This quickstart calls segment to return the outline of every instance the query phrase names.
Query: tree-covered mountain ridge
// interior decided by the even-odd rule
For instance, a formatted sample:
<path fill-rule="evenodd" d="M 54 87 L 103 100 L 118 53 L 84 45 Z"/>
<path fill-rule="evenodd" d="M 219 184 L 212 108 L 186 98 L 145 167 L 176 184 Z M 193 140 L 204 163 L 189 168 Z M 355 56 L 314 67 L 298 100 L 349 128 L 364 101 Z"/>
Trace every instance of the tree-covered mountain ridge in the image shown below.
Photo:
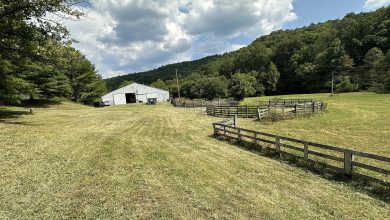
<path fill-rule="evenodd" d="M 155 69 L 150 70 L 146 71 L 117 76 L 105 79 L 108 89 L 108 90 L 112 91 L 120 86 L 122 82 L 127 81 L 133 81 L 144 84 L 151 84 L 159 79 L 164 80 L 169 80 L 175 78 L 175 69 L 177 69 L 180 76 L 187 76 L 191 73 L 201 71 L 201 68 L 208 63 L 216 59 L 222 55 L 214 55 L 212 56 L 208 56 L 197 60 L 189 61 L 185 61 L 178 63 L 164 65 Z"/>
<path fill-rule="evenodd" d="M 249 96 L 267 94 L 309 93 L 330 91 L 332 75 L 334 76 L 335 90 L 342 92 L 362 90 L 373 90 L 381 92 L 390 92 L 390 7 L 384 7 L 372 12 L 358 13 L 349 13 L 344 18 L 311 25 L 291 30 L 280 30 L 258 38 L 249 45 L 239 50 L 194 61 L 185 62 L 185 65 L 192 67 L 186 69 L 181 67 L 182 63 L 170 65 L 146 72 L 122 76 L 105 80 L 110 88 L 114 88 L 124 80 L 131 80 L 148 84 L 159 79 L 158 86 L 170 90 L 173 94 L 177 93 L 174 84 L 175 69 L 179 69 L 182 95 L 191 98 L 201 98 L 234 97 L 238 99 Z"/>

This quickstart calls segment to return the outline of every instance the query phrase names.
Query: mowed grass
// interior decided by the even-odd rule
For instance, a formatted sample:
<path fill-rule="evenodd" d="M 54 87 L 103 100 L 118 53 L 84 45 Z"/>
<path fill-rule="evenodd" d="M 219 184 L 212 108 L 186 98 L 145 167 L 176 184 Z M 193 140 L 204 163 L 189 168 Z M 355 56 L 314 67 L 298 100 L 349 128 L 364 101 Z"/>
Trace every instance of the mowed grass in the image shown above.
<path fill-rule="evenodd" d="M 359 92 L 355 93 L 346 93 L 329 96 L 329 94 L 308 94 L 277 96 L 246 98 L 241 104 L 255 105 L 260 100 L 268 100 L 274 98 L 306 98 L 319 100 L 323 100 L 327 105 L 326 111 L 320 114 L 311 117 L 280 121 L 275 123 L 269 123 L 263 124 L 259 123 L 255 123 L 251 120 L 240 119 L 239 126 L 270 133 L 312 141 L 320 143 L 343 147 L 390 156 L 390 94 L 379 94 L 364 92 Z"/>
<path fill-rule="evenodd" d="M 245 218 L 268 219 L 385 219 L 390 216 L 390 204 L 369 195 L 363 191 L 358 191 L 346 184 L 325 179 L 304 170 L 270 158 L 260 156 L 212 138 L 212 123 L 219 119 L 198 114 L 192 109 L 173 108 L 168 104 L 160 104 L 156 106 L 136 105 L 115 106 L 98 109 L 68 103 L 47 108 L 36 108 L 34 115 L 24 114 L 26 109 L 14 107 L 0 107 L 0 157 L 0 219 L 59 219 L 66 218 L 113 219 L 157 219 L 164 218 L 193 219 L 218 218 L 241 219 Z M 329 102 L 329 113 L 311 119 L 318 120 L 331 112 L 332 105 L 344 114 L 337 105 Z M 239 123 L 246 124 L 260 128 L 266 128 L 253 122 L 241 120 Z M 381 146 L 378 141 L 374 146 Z M 270 126 L 280 126 L 279 123 Z M 304 132 L 305 128 L 299 128 Z"/>

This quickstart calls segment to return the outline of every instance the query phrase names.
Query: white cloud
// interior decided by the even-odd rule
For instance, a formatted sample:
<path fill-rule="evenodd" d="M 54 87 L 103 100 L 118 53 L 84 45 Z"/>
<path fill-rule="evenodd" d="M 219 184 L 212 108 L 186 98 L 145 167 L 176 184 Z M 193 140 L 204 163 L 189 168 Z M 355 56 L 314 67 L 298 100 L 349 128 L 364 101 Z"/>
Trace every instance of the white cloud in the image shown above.
<path fill-rule="evenodd" d="M 236 40 L 242 37 L 254 39 L 260 35 L 269 33 L 274 30 L 280 29 L 283 24 L 296 18 L 296 16 L 292 11 L 292 0 L 196 0 L 192 1 L 188 0 L 125 0 L 121 1 L 111 0 L 91 0 L 87 18 L 79 22 L 65 21 L 73 38 L 80 42 L 76 46 L 95 64 L 103 77 L 110 77 L 114 75 L 151 69 L 167 63 L 190 60 L 196 53 L 197 57 L 230 51 L 246 46 Z"/>
<path fill-rule="evenodd" d="M 390 4 L 390 0 L 366 0 L 366 1 L 363 7 L 364 7 L 364 9 L 368 10 L 372 10 L 377 9 L 381 7 L 386 6 Z"/>

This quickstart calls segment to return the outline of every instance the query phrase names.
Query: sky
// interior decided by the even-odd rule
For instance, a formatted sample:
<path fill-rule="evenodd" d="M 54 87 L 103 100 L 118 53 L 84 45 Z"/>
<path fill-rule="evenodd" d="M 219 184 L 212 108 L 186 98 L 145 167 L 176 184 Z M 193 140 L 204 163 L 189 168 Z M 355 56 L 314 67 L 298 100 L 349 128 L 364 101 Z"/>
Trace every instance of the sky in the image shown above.
<path fill-rule="evenodd" d="M 91 0 L 78 7 L 86 12 L 86 17 L 78 21 L 67 20 L 63 22 L 68 28 L 72 38 L 79 42 L 73 45 L 84 54 L 93 63 L 100 74 L 105 78 L 153 69 L 167 64 L 197 59 L 210 55 L 219 54 L 236 50 L 249 44 L 254 40 L 259 37 L 281 29 L 293 29 L 328 20 L 341 18 L 351 11 L 356 13 L 374 10 L 383 6 L 390 5 L 390 0 L 231 0 Z"/>

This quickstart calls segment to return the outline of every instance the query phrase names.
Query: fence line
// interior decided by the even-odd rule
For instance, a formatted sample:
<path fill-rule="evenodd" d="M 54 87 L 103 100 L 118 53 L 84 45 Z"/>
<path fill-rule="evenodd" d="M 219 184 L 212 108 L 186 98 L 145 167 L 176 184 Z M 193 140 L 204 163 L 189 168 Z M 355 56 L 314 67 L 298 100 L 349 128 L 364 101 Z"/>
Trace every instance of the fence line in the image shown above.
<path fill-rule="evenodd" d="M 237 101 L 231 100 L 221 99 L 210 101 L 198 100 L 200 101 L 180 101 L 173 99 L 171 99 L 171 104 L 176 107 L 191 108 L 205 107 L 209 105 L 223 105 L 236 106 L 240 103 Z"/>
<path fill-rule="evenodd" d="M 261 120 L 267 117 L 281 117 L 282 119 L 294 117 L 300 115 L 307 115 L 315 113 L 322 111 L 326 107 L 322 101 L 315 101 L 309 100 L 312 102 L 301 102 L 293 103 L 292 101 L 284 104 L 283 103 L 279 104 L 274 102 L 269 105 L 257 106 L 248 106 L 250 105 L 242 106 L 216 105 L 206 105 L 206 111 L 208 115 L 219 117 L 230 117 L 236 115 L 242 118 L 257 118 Z"/>
<path fill-rule="evenodd" d="M 303 140 L 276 135 L 237 127 L 235 122 L 232 126 L 231 120 L 226 120 L 222 122 L 213 123 L 214 135 L 237 140 L 239 142 L 249 143 L 261 148 L 268 144 L 268 148 L 273 149 L 277 156 L 287 155 L 302 158 L 307 161 L 324 164 L 338 173 L 342 173 L 349 177 L 355 176 L 361 178 L 375 181 L 387 186 L 390 187 L 389 177 L 390 171 L 386 166 L 390 168 L 390 157 L 344 148 L 321 144 Z M 357 167 L 371 172 L 365 173 L 358 172 Z M 375 161 L 374 164 L 366 163 L 369 161 Z M 335 163 L 343 165 L 340 167 L 336 166 Z M 385 175 L 385 181 L 381 177 L 379 180 L 378 176 L 383 177 Z M 358 158 L 363 160 L 357 161 L 356 158 Z"/>
<path fill-rule="evenodd" d="M 268 101 L 258 101 L 258 105 L 262 106 L 277 105 L 286 105 L 290 104 L 291 105 L 298 104 L 311 103 L 315 101 L 316 100 L 310 99 L 272 99 Z"/>

